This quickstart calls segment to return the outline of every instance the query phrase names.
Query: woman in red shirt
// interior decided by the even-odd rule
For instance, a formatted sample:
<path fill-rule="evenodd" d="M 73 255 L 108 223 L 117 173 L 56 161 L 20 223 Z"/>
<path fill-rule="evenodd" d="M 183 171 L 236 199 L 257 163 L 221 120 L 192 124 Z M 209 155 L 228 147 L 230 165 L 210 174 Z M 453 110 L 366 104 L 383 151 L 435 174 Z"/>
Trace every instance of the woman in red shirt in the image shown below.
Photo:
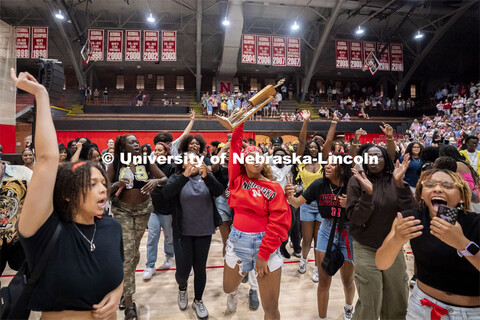
<path fill-rule="evenodd" d="M 288 233 L 291 223 L 291 213 L 283 190 L 280 184 L 272 181 L 273 176 L 270 167 L 257 160 L 252 164 L 247 163 L 249 157 L 260 157 L 264 159 L 260 148 L 253 146 L 248 147 L 242 151 L 243 123 L 233 133 L 231 142 L 229 168 L 229 184 L 230 196 L 228 200 L 229 205 L 234 211 L 234 218 L 226 249 L 223 285 L 224 292 L 228 293 L 227 306 L 228 311 L 232 312 L 236 310 L 238 299 L 237 289 L 246 273 L 255 268 L 257 273 L 261 299 L 266 319 L 280 319 L 278 304 L 280 290 L 281 268 L 283 261 L 279 249 L 282 242 L 288 238 Z M 244 165 L 239 163 L 238 156 L 249 156 Z"/>

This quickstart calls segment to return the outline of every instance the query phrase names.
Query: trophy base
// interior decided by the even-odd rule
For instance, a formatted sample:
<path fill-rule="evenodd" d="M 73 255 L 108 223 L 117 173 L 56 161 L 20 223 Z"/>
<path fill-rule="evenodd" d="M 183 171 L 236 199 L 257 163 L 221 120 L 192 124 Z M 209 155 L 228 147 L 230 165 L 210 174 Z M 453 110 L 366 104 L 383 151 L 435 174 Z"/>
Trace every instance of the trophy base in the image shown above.
<path fill-rule="evenodd" d="M 230 131 L 234 131 L 235 129 L 238 125 L 234 127 L 231 123 L 228 118 L 224 117 L 225 116 L 216 115 L 217 119 L 226 129 Z"/>

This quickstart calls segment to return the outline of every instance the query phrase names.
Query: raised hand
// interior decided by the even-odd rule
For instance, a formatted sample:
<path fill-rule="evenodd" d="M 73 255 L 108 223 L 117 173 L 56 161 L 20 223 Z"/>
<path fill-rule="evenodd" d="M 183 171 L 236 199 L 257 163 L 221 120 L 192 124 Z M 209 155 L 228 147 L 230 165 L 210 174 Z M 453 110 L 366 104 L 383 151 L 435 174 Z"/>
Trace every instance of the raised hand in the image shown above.
<path fill-rule="evenodd" d="M 37 82 L 37 81 L 32 75 L 27 72 L 21 72 L 17 78 L 14 68 L 11 68 L 11 78 L 14 82 L 16 86 L 20 89 L 32 94 L 36 95 L 41 92 L 45 90 L 45 87 Z"/>
<path fill-rule="evenodd" d="M 372 195 L 373 193 L 373 185 L 371 181 L 367 178 L 365 172 L 362 171 L 361 173 L 356 170 L 357 169 L 352 168 L 351 170 L 356 179 L 359 181 L 361 185 L 363 185 L 369 195 Z"/>
<path fill-rule="evenodd" d="M 403 186 L 403 180 L 404 178 L 410 162 L 410 156 L 409 154 L 405 154 L 403 162 L 400 164 L 399 160 L 396 161 L 395 168 L 393 174 L 394 179 L 396 184 L 399 188 Z"/>
<path fill-rule="evenodd" d="M 412 216 L 404 218 L 400 212 L 397 212 L 397 216 L 395 228 L 395 234 L 394 236 L 397 241 L 403 244 L 407 243 L 411 239 L 418 237 L 422 234 L 423 224 L 422 226 L 421 221 Z"/>
<path fill-rule="evenodd" d="M 338 121 L 336 122 L 340 121 L 340 120 L 337 115 L 337 112 L 335 112 L 333 113 L 333 117 L 332 121 Z"/>
<path fill-rule="evenodd" d="M 308 110 L 302 110 L 301 115 L 303 118 L 305 123 L 306 122 L 310 121 L 311 114 L 310 113 Z"/>
<path fill-rule="evenodd" d="M 191 110 L 190 119 L 191 121 L 195 121 L 195 113 L 193 109 Z"/>
<path fill-rule="evenodd" d="M 382 122 L 383 126 L 384 127 L 380 126 L 380 128 L 387 137 L 388 138 L 392 138 L 393 136 L 393 127 L 392 127 L 384 122 Z"/>
<path fill-rule="evenodd" d="M 285 186 L 285 194 L 287 198 L 292 197 L 294 196 L 296 187 L 294 186 L 290 183 Z"/>
<path fill-rule="evenodd" d="M 199 173 L 200 173 L 202 178 L 205 178 L 207 175 L 207 168 L 206 164 L 202 161 L 202 163 L 199 168 Z"/>

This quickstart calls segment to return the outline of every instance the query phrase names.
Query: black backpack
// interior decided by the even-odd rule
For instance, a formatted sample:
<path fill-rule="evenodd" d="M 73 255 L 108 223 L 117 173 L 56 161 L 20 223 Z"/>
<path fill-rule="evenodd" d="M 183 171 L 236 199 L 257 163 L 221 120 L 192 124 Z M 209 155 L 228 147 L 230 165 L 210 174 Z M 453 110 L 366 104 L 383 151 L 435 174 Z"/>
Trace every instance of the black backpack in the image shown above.
<path fill-rule="evenodd" d="M 44 252 L 37 265 L 31 271 L 26 261 L 24 262 L 7 287 L 1 288 L 0 293 L 0 306 L 1 310 L 0 319 L 28 319 L 31 311 L 27 307 L 32 293 L 41 275 L 45 269 L 59 235 L 62 228 L 62 223 L 60 222 L 57 227 Z"/>

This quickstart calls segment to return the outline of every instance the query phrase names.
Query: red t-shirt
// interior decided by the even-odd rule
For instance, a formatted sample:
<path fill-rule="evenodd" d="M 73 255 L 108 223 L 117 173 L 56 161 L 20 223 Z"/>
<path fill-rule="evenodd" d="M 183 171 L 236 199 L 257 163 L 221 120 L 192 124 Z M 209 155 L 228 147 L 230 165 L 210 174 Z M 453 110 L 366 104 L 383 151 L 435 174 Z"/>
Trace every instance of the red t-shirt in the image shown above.
<path fill-rule="evenodd" d="M 231 208 L 234 209 L 234 217 L 233 226 L 239 231 L 251 233 L 265 232 L 262 242 L 259 249 L 258 257 L 267 260 L 271 254 L 280 246 L 282 242 L 288 239 L 288 231 L 291 225 L 291 212 L 283 190 L 280 184 L 276 182 L 250 179 L 242 168 L 242 164 L 234 163 L 234 154 L 240 155 L 242 150 L 243 123 L 234 132 L 231 140 L 229 164 L 229 186 L 230 194 L 228 201 Z"/>
<path fill-rule="evenodd" d="M 448 101 L 445 103 L 444 104 L 443 109 L 451 109 L 452 106 L 450 102 Z"/>

